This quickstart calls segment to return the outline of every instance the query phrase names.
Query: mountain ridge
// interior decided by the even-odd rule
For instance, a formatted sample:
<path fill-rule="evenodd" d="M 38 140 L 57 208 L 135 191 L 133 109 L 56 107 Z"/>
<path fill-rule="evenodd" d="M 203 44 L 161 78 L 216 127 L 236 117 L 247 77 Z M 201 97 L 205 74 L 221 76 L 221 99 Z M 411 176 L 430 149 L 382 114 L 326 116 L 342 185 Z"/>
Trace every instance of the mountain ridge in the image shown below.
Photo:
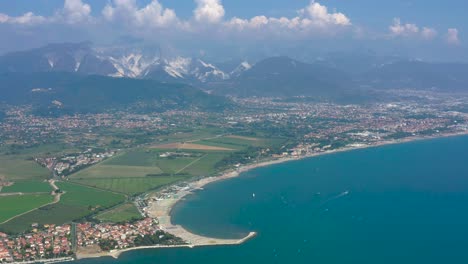
<path fill-rule="evenodd" d="M 460 63 L 435 63 L 404 59 L 397 56 L 378 56 L 371 52 L 341 53 L 334 53 L 318 58 L 311 63 L 303 62 L 284 56 L 271 57 L 252 63 L 245 60 L 232 59 L 224 63 L 209 63 L 202 58 L 177 56 L 162 58 L 160 50 L 119 47 L 113 48 L 95 48 L 88 42 L 74 43 L 51 44 L 37 49 L 15 52 L 0 56 L 0 73 L 11 72 L 27 73 L 40 72 L 66 72 L 87 75 L 96 75 L 154 80 L 165 83 L 185 83 L 217 94 L 243 97 L 254 96 L 312 96 L 325 99 L 334 98 L 337 93 L 346 93 L 355 89 L 422 89 L 447 91 L 468 89 L 468 64 Z"/>

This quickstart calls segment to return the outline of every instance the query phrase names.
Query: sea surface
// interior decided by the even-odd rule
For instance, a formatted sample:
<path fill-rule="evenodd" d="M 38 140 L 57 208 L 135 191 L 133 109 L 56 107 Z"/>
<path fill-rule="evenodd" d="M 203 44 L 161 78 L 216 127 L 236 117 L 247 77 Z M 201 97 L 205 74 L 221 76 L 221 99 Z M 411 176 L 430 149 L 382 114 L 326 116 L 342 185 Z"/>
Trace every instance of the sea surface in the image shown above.
<path fill-rule="evenodd" d="M 143 250 L 124 253 L 118 260 L 107 258 L 80 261 L 79 263 L 167 263 L 175 264 L 204 263 L 244 264 L 255 263 L 381 263 L 412 263 L 468 263 L 468 136 L 419 141 L 327 155 L 260 168 L 244 173 L 241 177 L 211 184 L 180 203 L 173 209 L 173 221 L 196 233 L 216 237 L 241 237 L 251 231 L 258 231 L 258 236 L 242 245 L 195 248 Z"/>

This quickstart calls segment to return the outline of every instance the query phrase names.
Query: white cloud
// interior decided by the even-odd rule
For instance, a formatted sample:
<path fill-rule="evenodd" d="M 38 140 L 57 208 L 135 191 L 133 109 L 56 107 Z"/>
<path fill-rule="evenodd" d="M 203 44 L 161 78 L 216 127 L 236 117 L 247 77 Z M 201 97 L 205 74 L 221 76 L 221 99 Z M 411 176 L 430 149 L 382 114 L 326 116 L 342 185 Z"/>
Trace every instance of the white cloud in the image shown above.
<path fill-rule="evenodd" d="M 80 0 L 65 0 L 63 9 L 58 13 L 64 18 L 62 19 L 68 23 L 73 24 L 89 21 L 91 18 L 91 6 L 88 4 L 84 3 Z"/>
<path fill-rule="evenodd" d="M 256 16 L 250 19 L 243 19 L 235 17 L 225 23 L 227 27 L 234 28 L 240 31 L 248 29 L 253 29 L 268 28 L 278 33 L 278 30 L 286 30 L 291 32 L 298 31 L 307 32 L 314 29 L 324 31 L 325 33 L 329 33 L 338 28 L 346 27 L 351 25 L 351 21 L 345 14 L 337 12 L 329 12 L 327 7 L 312 0 L 309 5 L 303 9 L 298 10 L 298 16 L 290 18 L 283 17 L 275 18 L 277 17 Z"/>
<path fill-rule="evenodd" d="M 446 39 L 449 44 L 454 45 L 459 45 L 460 43 L 460 41 L 458 35 L 459 34 L 458 29 L 454 28 L 449 28 L 447 34 Z"/>
<path fill-rule="evenodd" d="M 0 13 L 0 23 L 18 24 L 23 25 L 31 25 L 43 23 L 47 21 L 47 18 L 46 18 L 42 16 L 35 15 L 35 14 L 31 12 L 28 12 L 20 16 L 12 17 L 5 14 Z"/>
<path fill-rule="evenodd" d="M 221 21 L 225 15 L 225 11 L 223 6 L 221 0 L 195 0 L 195 1 L 197 5 L 196 9 L 193 11 L 194 17 L 195 20 L 199 22 L 217 23 Z"/>
<path fill-rule="evenodd" d="M 193 17 L 187 20 L 180 20 L 173 9 L 166 8 L 157 0 L 152 0 L 144 6 L 139 7 L 137 0 L 110 0 L 103 9 L 101 18 L 94 18 L 91 14 L 92 9 L 90 4 L 85 3 L 84 0 L 64 0 L 63 8 L 57 11 L 53 16 L 47 17 L 37 16 L 30 12 L 18 17 L 12 17 L 0 13 L 0 23 L 23 24 L 55 23 L 82 24 L 91 22 L 112 23 L 124 25 L 129 29 L 147 33 L 152 29 L 165 29 L 174 32 L 190 32 L 194 33 L 205 31 L 207 24 L 212 25 L 209 29 L 215 32 L 228 33 L 233 31 L 240 32 L 267 29 L 260 34 L 285 34 L 289 33 L 293 35 L 299 32 L 309 33 L 313 32 L 332 33 L 337 29 L 352 25 L 351 21 L 345 14 L 330 10 L 325 6 L 313 0 L 305 8 L 298 10 L 296 17 L 269 17 L 261 15 L 245 19 L 235 17 L 229 20 L 225 20 L 225 10 L 221 0 L 194 0 L 197 6 L 193 11 Z"/>
<path fill-rule="evenodd" d="M 418 26 L 414 24 L 406 23 L 407 24 L 402 24 L 400 18 L 395 18 L 392 25 L 389 27 L 390 33 L 394 36 L 409 36 L 418 34 L 420 30 Z"/>
<path fill-rule="evenodd" d="M 197 34 L 208 33 L 214 36 L 227 36 L 224 34 L 237 33 L 254 34 L 261 37 L 270 35 L 283 36 L 309 36 L 315 34 L 334 34 L 343 28 L 347 28 L 352 25 L 350 19 L 343 13 L 332 10 L 316 1 L 312 0 L 309 5 L 297 11 L 297 15 L 292 17 L 269 17 L 260 15 L 249 18 L 239 18 L 225 19 L 225 10 L 221 0 L 195 0 L 196 7 L 193 11 L 193 17 L 185 20 L 178 18 L 175 11 L 165 7 L 157 0 L 149 0 L 145 6 L 139 6 L 137 0 L 109 0 L 101 12 L 101 17 L 93 17 L 91 5 L 82 0 L 64 0 L 63 8 L 57 11 L 53 16 L 47 17 L 37 16 L 32 13 L 27 13 L 23 16 L 13 17 L 0 13 L 0 23 L 23 24 L 33 25 L 41 23 L 60 24 L 71 24 L 80 25 L 93 22 L 97 25 L 114 24 L 122 26 L 138 35 L 154 35 L 153 28 L 170 34 L 187 33 Z M 211 25 L 208 31 L 206 25 Z"/>
<path fill-rule="evenodd" d="M 421 34 L 423 38 L 429 40 L 433 39 L 437 36 L 438 32 L 434 29 L 433 28 L 423 27 Z"/>
<path fill-rule="evenodd" d="M 81 0 L 65 0 L 63 8 L 59 10 L 52 16 L 47 17 L 36 15 L 32 12 L 28 12 L 20 16 L 12 17 L 5 14 L 0 14 L 0 23 L 5 23 L 21 25 L 27 25 L 31 26 L 39 24 L 48 23 L 60 23 L 65 22 L 70 24 L 74 24 L 91 20 L 91 6 L 82 2 Z"/>
<path fill-rule="evenodd" d="M 312 1 L 309 6 L 304 9 L 300 10 L 300 13 L 304 14 L 310 18 L 312 23 L 321 26 L 335 25 L 346 26 L 351 25 L 350 19 L 346 15 L 342 13 L 335 12 L 330 14 L 327 7 L 317 2 Z"/>
<path fill-rule="evenodd" d="M 0 23 L 7 23 L 8 19 L 9 21 L 9 16 L 5 14 L 1 13 L 0 14 Z"/>
<path fill-rule="evenodd" d="M 178 19 L 174 10 L 163 7 L 157 0 L 153 0 L 143 8 L 139 8 L 135 0 L 114 0 L 113 2 L 106 5 L 102 12 L 103 15 L 106 20 L 110 21 L 127 23 L 131 26 L 152 28 L 157 27 L 164 27 L 178 23 Z"/>
<path fill-rule="evenodd" d="M 437 37 L 438 33 L 437 30 L 431 27 L 424 27 L 420 28 L 418 25 L 411 23 L 402 23 L 400 18 L 394 18 L 393 24 L 389 26 L 390 37 L 409 37 L 420 38 L 426 40 L 432 40 Z"/>

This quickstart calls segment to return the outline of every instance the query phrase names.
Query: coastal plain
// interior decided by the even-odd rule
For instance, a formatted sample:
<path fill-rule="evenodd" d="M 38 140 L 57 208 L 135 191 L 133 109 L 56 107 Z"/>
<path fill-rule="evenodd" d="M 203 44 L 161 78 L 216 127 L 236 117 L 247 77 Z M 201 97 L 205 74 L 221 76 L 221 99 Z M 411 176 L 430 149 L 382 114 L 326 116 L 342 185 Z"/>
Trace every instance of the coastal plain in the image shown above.
<path fill-rule="evenodd" d="M 45 180 L 50 177 L 47 168 L 41 167 L 30 158 L 34 151 L 18 155 L 1 156 L 9 161 L 7 167 L 2 166 L 3 175 L 6 182 L 12 182 L 0 188 L 0 202 L 7 204 L 24 204 L 24 206 L 16 206 L 14 211 L 2 206 L 2 220 L 0 226 L 0 230 L 8 232 L 18 232 L 28 229 L 32 223 L 43 224 L 49 223 L 57 224 L 80 219 L 89 215 L 96 215 L 97 219 L 115 222 L 141 218 L 141 214 L 132 202 L 123 203 L 131 197 L 175 183 L 189 180 L 194 177 L 213 175 L 221 171 L 216 166 L 221 160 L 229 156 L 234 151 L 242 151 L 252 145 L 261 146 L 268 146 L 268 141 L 257 138 L 240 138 L 229 136 L 219 136 L 212 134 L 196 133 L 175 136 L 171 143 L 136 148 L 124 151 L 115 156 L 93 166 L 87 167 L 68 176 L 65 181 L 57 181 L 56 185 L 62 193 L 59 201 L 53 201 L 52 186 Z M 50 148 L 55 154 L 66 150 L 59 146 Z M 185 141 L 174 142 L 175 139 Z"/>

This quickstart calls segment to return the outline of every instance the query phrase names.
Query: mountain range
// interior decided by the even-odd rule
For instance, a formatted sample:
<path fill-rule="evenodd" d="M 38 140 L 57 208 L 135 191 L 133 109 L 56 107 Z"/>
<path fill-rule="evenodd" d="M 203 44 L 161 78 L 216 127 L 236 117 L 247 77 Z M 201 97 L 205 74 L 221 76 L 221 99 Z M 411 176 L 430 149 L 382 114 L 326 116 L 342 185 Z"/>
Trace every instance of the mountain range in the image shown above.
<path fill-rule="evenodd" d="M 233 60 L 221 63 L 209 62 L 202 58 L 178 56 L 163 57 L 160 50 L 156 52 L 137 48 L 96 48 L 86 43 L 75 43 L 51 44 L 41 48 L 11 53 L 0 56 L 0 73 L 38 73 L 65 72 L 86 75 L 99 75 L 113 77 L 156 80 L 161 83 L 183 83 L 217 94 L 244 97 L 252 96 L 267 97 L 312 96 L 319 98 L 330 99 L 356 90 L 369 89 L 428 89 L 444 91 L 462 90 L 468 88 L 468 64 L 458 63 L 434 63 L 408 59 L 395 56 L 379 56 L 370 52 L 340 53 L 330 53 L 308 63 L 285 57 L 271 57 L 253 63 L 243 60 Z"/>
<path fill-rule="evenodd" d="M 142 50 L 120 49 L 96 49 L 92 47 L 91 43 L 83 42 L 85 43 L 73 43 L 51 44 L 44 47 L 30 50 L 10 53 L 0 57 L 0 72 L 21 72 L 25 73 L 36 72 L 72 72 L 90 75 L 102 75 L 116 77 L 124 77 L 144 79 L 154 79 L 159 81 L 193 83 L 196 84 L 211 82 L 222 81 L 230 78 L 231 72 L 224 72 L 212 64 L 206 62 L 199 58 L 194 58 L 178 56 L 168 59 L 161 58 L 160 54 L 156 54 Z M 242 70 L 247 68 L 249 64 L 246 62 L 241 62 L 238 67 L 232 70 L 232 74 L 236 75 L 240 74 Z"/>

